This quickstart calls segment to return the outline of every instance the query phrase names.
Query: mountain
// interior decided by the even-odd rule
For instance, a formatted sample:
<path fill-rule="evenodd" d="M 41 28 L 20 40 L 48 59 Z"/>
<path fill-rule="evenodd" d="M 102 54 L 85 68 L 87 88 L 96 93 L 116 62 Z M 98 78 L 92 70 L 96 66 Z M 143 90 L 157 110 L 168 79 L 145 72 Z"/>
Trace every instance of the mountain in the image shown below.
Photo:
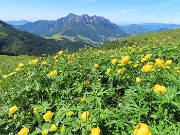
<path fill-rule="evenodd" d="M 17 27 L 16 28 L 36 34 L 40 36 L 49 36 L 49 37 L 57 34 L 74 37 L 78 40 L 80 40 L 92 42 L 104 42 L 113 40 L 128 36 L 130 35 L 125 32 L 119 28 L 116 24 L 111 23 L 109 20 L 99 16 L 89 16 L 86 14 L 79 16 L 72 13 L 70 13 L 70 14 L 55 21 L 40 20 L 35 22 L 31 22 Z"/>
<path fill-rule="evenodd" d="M 63 50 L 67 49 L 70 51 L 75 51 L 84 46 L 84 43 L 82 42 L 73 42 L 68 39 L 64 38 L 60 40 L 48 39 L 43 38 L 31 33 L 19 30 L 16 29 L 11 26 L 0 20 L 0 54 L 8 53 L 9 54 L 17 54 L 36 55 L 40 55 L 45 53 L 48 54 L 53 54 L 59 51 L 59 50 Z"/>
<path fill-rule="evenodd" d="M 19 21 L 5 21 L 5 23 L 12 25 L 23 25 L 30 22 L 26 20 L 21 20 Z"/>
<path fill-rule="evenodd" d="M 144 23 L 140 24 L 132 24 L 125 26 L 118 26 L 126 32 L 132 34 L 141 34 L 146 33 L 159 31 L 168 30 L 179 28 L 180 28 L 180 24 L 174 24 L 158 23 Z"/>

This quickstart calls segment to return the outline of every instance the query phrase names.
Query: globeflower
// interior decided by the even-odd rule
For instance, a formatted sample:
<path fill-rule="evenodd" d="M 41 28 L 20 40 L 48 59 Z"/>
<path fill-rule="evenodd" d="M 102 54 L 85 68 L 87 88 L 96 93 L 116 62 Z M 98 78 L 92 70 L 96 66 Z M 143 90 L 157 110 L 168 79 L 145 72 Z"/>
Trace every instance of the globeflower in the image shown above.
<path fill-rule="evenodd" d="M 18 110 L 18 107 L 15 105 L 9 109 L 9 113 L 10 115 L 14 113 Z"/>
<path fill-rule="evenodd" d="M 64 131 L 65 133 L 65 126 L 63 124 L 60 130 L 62 134 Z"/>
<path fill-rule="evenodd" d="M 85 97 L 83 97 L 79 99 L 80 101 L 81 102 L 85 102 Z"/>
<path fill-rule="evenodd" d="M 148 59 L 152 56 L 151 52 L 150 54 L 148 54 L 144 57 Z"/>
<path fill-rule="evenodd" d="M 69 111 L 69 113 L 68 111 L 66 115 L 70 117 L 71 116 L 75 113 L 73 111 Z"/>
<path fill-rule="evenodd" d="M 158 84 L 155 85 L 153 90 L 155 91 L 153 92 L 165 94 L 167 90 L 165 86 Z"/>
<path fill-rule="evenodd" d="M 42 61 L 42 65 L 48 65 L 47 61 Z"/>
<path fill-rule="evenodd" d="M 137 68 L 138 66 L 138 64 L 133 65 L 134 68 Z"/>
<path fill-rule="evenodd" d="M 166 60 L 165 65 L 171 65 L 172 64 L 172 60 Z"/>
<path fill-rule="evenodd" d="M 29 131 L 29 128 L 22 128 L 18 133 L 18 135 L 28 135 Z"/>
<path fill-rule="evenodd" d="M 122 74 L 123 73 L 124 73 L 125 68 L 121 68 L 123 69 L 119 69 L 117 72 L 118 75 Z"/>
<path fill-rule="evenodd" d="M 141 70 L 143 72 L 148 72 L 152 70 L 153 66 L 149 64 L 147 64 L 143 66 Z"/>
<path fill-rule="evenodd" d="M 120 61 L 122 65 L 126 64 L 126 61 L 127 63 L 130 57 L 131 56 L 129 56 L 125 56 L 120 60 L 122 61 Z"/>
<path fill-rule="evenodd" d="M 43 118 L 46 122 L 49 121 L 54 114 L 53 112 L 49 111 L 47 111 L 47 113 L 43 115 Z"/>
<path fill-rule="evenodd" d="M 58 74 L 57 70 L 54 70 L 50 72 L 49 75 L 51 77 L 53 77 L 57 75 Z"/>
<path fill-rule="evenodd" d="M 43 134 L 41 135 L 48 135 L 48 129 L 43 129 L 41 133 Z"/>
<path fill-rule="evenodd" d="M 36 65 L 38 63 L 38 59 L 33 59 L 35 60 L 32 60 L 28 63 L 31 65 Z"/>
<path fill-rule="evenodd" d="M 38 109 L 38 107 L 36 105 L 33 109 L 33 113 L 37 113 Z"/>
<path fill-rule="evenodd" d="M 95 68 L 99 68 L 99 64 L 95 64 L 94 66 Z"/>
<path fill-rule="evenodd" d="M 110 62 L 114 65 L 117 63 L 118 59 L 114 59 Z"/>
<path fill-rule="evenodd" d="M 136 81 L 137 83 L 141 82 L 141 78 L 140 77 L 136 77 Z"/>
<path fill-rule="evenodd" d="M 81 119 L 83 120 L 87 120 L 87 118 L 88 118 L 90 114 L 89 115 L 89 111 L 84 111 L 81 115 Z"/>
<path fill-rule="evenodd" d="M 59 51 L 58 54 L 61 55 L 65 52 L 62 51 Z"/>
<path fill-rule="evenodd" d="M 19 63 L 18 67 L 20 68 L 25 66 L 24 65 L 23 63 Z"/>
<path fill-rule="evenodd" d="M 100 131 L 101 131 L 99 127 L 95 128 L 92 128 L 91 131 L 90 135 L 100 135 Z"/>
<path fill-rule="evenodd" d="M 50 128 L 50 131 L 56 131 L 57 129 L 57 125 L 56 124 L 52 124 Z"/>
<path fill-rule="evenodd" d="M 136 127 L 134 131 L 134 135 L 151 135 L 151 133 L 149 129 L 148 128 L 147 124 L 141 123 L 139 123 Z"/>
<path fill-rule="evenodd" d="M 109 68 L 105 71 L 108 73 L 110 73 L 111 69 Z"/>
<path fill-rule="evenodd" d="M 161 67 L 165 64 L 164 60 L 163 60 L 159 58 L 158 57 L 155 61 L 157 66 L 160 67 Z"/>

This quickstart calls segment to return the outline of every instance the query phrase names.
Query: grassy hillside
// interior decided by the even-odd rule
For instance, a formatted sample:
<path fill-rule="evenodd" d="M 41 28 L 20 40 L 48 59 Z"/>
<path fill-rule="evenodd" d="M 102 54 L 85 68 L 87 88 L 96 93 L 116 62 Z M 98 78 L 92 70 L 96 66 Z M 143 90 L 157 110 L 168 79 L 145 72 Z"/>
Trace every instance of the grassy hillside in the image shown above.
<path fill-rule="evenodd" d="M 87 47 L 82 49 L 77 53 L 68 54 L 60 50 L 54 57 L 43 57 L 34 59 L 20 64 L 7 74 L 1 73 L 0 82 L 0 90 L 1 94 L 0 103 L 0 130 L 2 134 L 19 134 L 23 132 L 30 135 L 37 135 L 41 134 L 46 135 L 57 134 L 68 135 L 101 135 L 132 135 L 130 134 L 139 135 L 179 135 L 180 133 L 180 80 L 180 45 L 179 41 L 154 38 L 149 38 L 143 43 L 134 41 L 132 46 L 120 45 L 110 49 L 106 49 L 117 42 L 107 44 L 100 49 Z"/>
<path fill-rule="evenodd" d="M 180 29 L 176 29 L 172 30 L 169 30 L 161 32 L 155 32 L 146 34 L 136 35 L 124 38 L 120 39 L 122 40 L 113 41 L 109 43 L 105 44 L 102 46 L 100 46 L 100 48 L 104 48 L 108 49 L 117 48 L 117 47 L 126 45 L 126 46 L 130 45 L 129 46 L 135 45 L 139 44 L 137 45 L 142 45 L 149 44 L 149 42 L 153 43 L 157 42 L 157 43 L 161 42 L 165 42 L 169 43 L 175 41 L 180 41 Z"/>
<path fill-rule="evenodd" d="M 80 48 L 84 46 L 84 43 L 82 42 L 71 41 L 71 40 L 63 38 L 62 40 L 58 40 L 58 41 L 51 39 L 46 39 L 30 33 L 23 31 L 18 30 L 5 23 L 1 21 L 0 22 L 0 54 L 4 53 L 24 54 L 25 55 L 41 55 L 45 53 L 46 54 L 54 54 L 59 50 L 64 50 L 68 49 L 70 51 L 76 51 Z"/>
<path fill-rule="evenodd" d="M 8 74 L 8 73 L 13 71 L 15 66 L 16 67 L 17 67 L 19 63 L 24 63 L 31 59 L 35 58 L 31 56 L 22 55 L 18 56 L 14 56 L 0 55 L 0 69 L 3 74 Z"/>

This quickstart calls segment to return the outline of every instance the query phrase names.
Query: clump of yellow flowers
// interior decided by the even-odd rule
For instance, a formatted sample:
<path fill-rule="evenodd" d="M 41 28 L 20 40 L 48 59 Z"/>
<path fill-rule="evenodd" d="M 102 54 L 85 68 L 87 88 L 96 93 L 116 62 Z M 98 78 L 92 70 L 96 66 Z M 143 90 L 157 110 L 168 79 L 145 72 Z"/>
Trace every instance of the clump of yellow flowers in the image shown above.
<path fill-rule="evenodd" d="M 118 59 L 114 59 L 110 62 L 114 65 L 117 63 Z"/>
<path fill-rule="evenodd" d="M 143 123 L 139 123 L 136 127 L 134 131 L 134 135 L 151 135 L 151 133 L 149 129 L 147 124 Z"/>
<path fill-rule="evenodd" d="M 165 94 L 167 90 L 165 86 L 158 84 L 155 85 L 153 90 L 155 91 L 153 92 Z"/>
<path fill-rule="evenodd" d="M 131 56 L 125 56 L 121 59 L 120 63 L 123 65 L 127 63 L 129 61 L 130 57 Z"/>
<path fill-rule="evenodd" d="M 143 72 L 150 72 L 152 70 L 153 66 L 149 64 L 147 64 L 143 66 L 141 70 Z"/>

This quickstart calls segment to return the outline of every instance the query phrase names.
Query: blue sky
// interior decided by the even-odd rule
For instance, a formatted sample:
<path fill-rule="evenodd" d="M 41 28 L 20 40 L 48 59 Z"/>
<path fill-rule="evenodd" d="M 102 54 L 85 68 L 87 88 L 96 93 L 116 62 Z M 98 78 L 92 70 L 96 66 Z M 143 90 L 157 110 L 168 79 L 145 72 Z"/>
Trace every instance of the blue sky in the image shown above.
<path fill-rule="evenodd" d="M 143 23 L 153 22 L 162 23 L 173 23 L 180 24 L 180 0 L 0 0 L 0 20 L 6 21 L 19 20 L 25 19 L 30 21 L 43 20 L 55 20 L 62 17 L 67 16 L 70 12 L 78 15 L 87 14 L 92 16 L 93 15 L 103 16 L 109 20 L 114 23 L 124 25 L 122 24 Z"/>

